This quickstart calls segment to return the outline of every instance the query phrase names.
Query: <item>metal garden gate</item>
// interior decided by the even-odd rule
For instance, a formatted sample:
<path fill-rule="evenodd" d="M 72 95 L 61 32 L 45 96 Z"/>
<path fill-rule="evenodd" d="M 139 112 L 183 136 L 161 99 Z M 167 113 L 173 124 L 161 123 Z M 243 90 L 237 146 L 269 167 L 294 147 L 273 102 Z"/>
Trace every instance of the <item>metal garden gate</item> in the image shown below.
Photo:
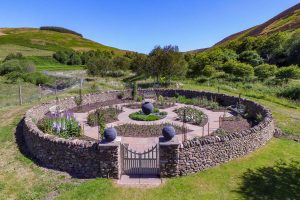
<path fill-rule="evenodd" d="M 131 175 L 159 175 L 158 156 L 158 145 L 156 145 L 146 151 L 140 153 L 133 150 L 129 149 L 127 145 L 121 144 L 121 162 L 122 174 Z"/>

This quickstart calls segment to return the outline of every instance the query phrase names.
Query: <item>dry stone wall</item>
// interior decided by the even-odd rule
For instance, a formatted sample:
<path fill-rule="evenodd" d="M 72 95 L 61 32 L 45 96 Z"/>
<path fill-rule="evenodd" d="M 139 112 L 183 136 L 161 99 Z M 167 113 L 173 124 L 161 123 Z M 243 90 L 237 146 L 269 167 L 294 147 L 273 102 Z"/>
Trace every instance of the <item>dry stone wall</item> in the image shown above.
<path fill-rule="evenodd" d="M 226 95 L 206 92 L 183 90 L 161 89 L 149 89 L 145 90 L 139 90 L 140 95 L 152 93 L 168 97 L 172 97 L 178 94 L 190 97 L 205 97 L 209 99 L 213 99 L 225 106 L 234 105 L 239 101 L 246 106 L 250 117 L 254 117 L 260 113 L 262 117 L 262 122 L 248 130 L 243 131 L 221 136 L 208 136 L 186 141 L 181 144 L 177 142 L 160 142 L 160 160 L 159 165 L 162 178 L 163 177 L 179 176 L 197 172 L 242 156 L 264 145 L 273 136 L 274 128 L 274 123 L 270 111 L 257 103 L 248 100 Z M 96 177 L 119 178 L 120 174 L 120 144 L 116 142 L 101 144 L 95 141 L 88 141 L 76 139 L 63 139 L 52 135 L 46 134 L 39 130 L 35 123 L 39 120 L 42 119 L 52 106 L 56 105 L 56 101 L 52 101 L 32 108 L 26 112 L 24 120 L 23 130 L 23 134 L 26 146 L 30 154 L 43 166 L 67 172 L 77 177 L 89 178 Z M 113 91 L 87 95 L 83 96 L 83 104 L 90 104 L 117 99 L 121 92 L 127 97 L 131 97 L 131 90 L 124 91 Z M 58 101 L 59 110 L 66 110 L 74 108 L 75 104 L 73 98 L 67 98 Z"/>

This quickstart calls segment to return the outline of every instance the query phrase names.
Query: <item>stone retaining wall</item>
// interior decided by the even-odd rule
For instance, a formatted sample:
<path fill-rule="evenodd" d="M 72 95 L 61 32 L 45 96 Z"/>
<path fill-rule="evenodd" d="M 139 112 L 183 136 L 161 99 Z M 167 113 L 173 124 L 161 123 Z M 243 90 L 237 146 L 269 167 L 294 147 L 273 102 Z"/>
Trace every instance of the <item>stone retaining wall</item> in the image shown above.
<path fill-rule="evenodd" d="M 207 136 L 186 141 L 179 145 L 173 144 L 169 142 L 170 147 L 167 148 L 168 144 L 160 143 L 160 148 L 163 147 L 160 151 L 164 159 L 160 165 L 161 177 L 179 176 L 197 172 L 245 155 L 266 144 L 273 136 L 275 128 L 271 113 L 268 109 L 254 102 L 244 99 L 226 95 L 206 92 L 175 90 L 160 90 L 160 94 L 164 96 L 172 96 L 177 94 L 186 96 L 190 98 L 197 97 L 205 97 L 209 99 L 214 99 L 224 106 L 234 105 L 239 101 L 246 106 L 248 115 L 250 117 L 256 117 L 258 113 L 262 115 L 262 121 L 257 125 L 248 130 L 232 133 L 222 136 Z M 173 165 L 177 162 L 177 166 Z"/>
<path fill-rule="evenodd" d="M 119 164 L 119 154 L 120 148 L 119 142 L 115 142 L 104 144 L 100 144 L 94 141 L 88 141 L 76 139 L 65 139 L 52 135 L 46 134 L 39 130 L 35 123 L 42 119 L 52 106 L 58 105 L 60 110 L 66 110 L 74 108 L 76 106 L 72 97 L 57 101 L 59 102 L 53 101 L 32 108 L 26 112 L 24 120 L 23 133 L 24 138 L 27 149 L 33 158 L 36 159 L 39 164 L 46 167 L 67 172 L 75 177 L 86 178 L 98 177 L 113 178 L 119 178 L 120 173 Z M 116 99 L 120 91 L 112 91 L 96 94 L 83 96 L 83 104 L 91 104 Z M 130 95 L 129 91 L 126 92 Z"/>
<path fill-rule="evenodd" d="M 116 142 L 105 144 L 99 144 L 93 141 L 87 141 L 76 139 L 63 139 L 52 135 L 46 134 L 39 130 L 35 124 L 38 120 L 42 119 L 52 106 L 57 105 L 54 101 L 31 108 L 26 112 L 24 120 L 24 128 L 23 132 L 25 143 L 31 155 L 43 166 L 59 170 L 65 171 L 77 177 L 91 178 L 92 177 L 100 177 L 119 178 L 120 172 L 120 144 Z M 250 117 L 255 117 L 258 113 L 262 115 L 263 121 L 258 125 L 248 130 L 230 134 L 223 136 L 208 136 L 187 141 L 181 144 L 169 142 L 169 143 L 160 142 L 160 169 L 162 177 L 178 176 L 196 172 L 228 161 L 246 154 L 262 146 L 272 137 L 274 130 L 274 125 L 271 114 L 267 109 L 260 105 L 248 100 L 240 99 L 241 103 L 247 106 Z M 189 97 L 199 97 L 204 96 L 210 99 L 214 99 L 225 106 L 235 104 L 240 100 L 236 97 L 206 92 L 182 90 L 160 89 L 150 90 L 139 90 L 140 95 L 148 93 L 155 92 L 164 96 L 171 97 L 177 94 Z M 111 91 L 101 93 L 83 96 L 83 104 L 89 104 L 116 99 L 122 91 Z M 76 106 L 72 98 L 66 98 L 58 102 L 59 108 L 65 110 L 71 109 Z M 124 91 L 126 97 L 131 96 L 131 90 Z"/>

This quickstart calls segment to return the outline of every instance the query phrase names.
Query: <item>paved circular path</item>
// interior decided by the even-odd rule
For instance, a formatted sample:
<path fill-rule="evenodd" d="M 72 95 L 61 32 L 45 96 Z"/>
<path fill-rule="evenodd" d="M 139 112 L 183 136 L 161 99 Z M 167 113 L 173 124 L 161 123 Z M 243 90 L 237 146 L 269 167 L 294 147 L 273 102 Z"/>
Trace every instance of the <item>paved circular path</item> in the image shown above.
<path fill-rule="evenodd" d="M 167 117 L 163 119 L 155 121 L 148 122 L 144 121 L 136 121 L 129 118 L 129 114 L 139 111 L 141 109 L 132 109 L 123 107 L 124 112 L 120 113 L 118 116 L 118 121 L 111 123 L 107 124 L 106 127 L 112 127 L 130 123 L 132 124 L 145 125 L 149 125 L 167 123 L 175 124 L 181 126 L 182 126 L 182 122 L 176 120 L 177 115 L 174 111 L 175 109 L 186 106 L 188 106 L 184 104 L 176 103 L 175 106 L 165 109 L 159 109 L 168 113 Z M 219 128 L 219 117 L 224 115 L 224 112 L 215 112 L 202 108 L 195 106 L 190 106 L 200 110 L 206 114 L 208 118 L 208 122 L 204 127 L 188 124 L 185 126 L 191 131 L 187 133 L 187 138 L 190 139 L 194 137 L 199 137 L 207 135 L 211 133 Z M 124 137 L 118 137 L 118 139 L 122 141 L 122 143 L 128 144 L 130 148 L 138 152 L 142 152 L 150 148 L 158 143 L 158 137 Z M 91 138 L 98 139 L 98 127 L 90 127 L 87 123 L 87 117 L 89 113 L 95 110 L 89 112 L 83 113 L 74 113 L 76 120 L 80 122 L 80 124 L 84 126 L 84 135 L 85 135 Z M 182 141 L 182 135 L 176 135 L 179 141 Z M 231 113 L 225 112 L 225 116 L 231 116 Z M 115 106 L 121 107 L 126 104 L 119 104 Z M 208 125 L 209 123 L 209 131 L 208 129 Z"/>

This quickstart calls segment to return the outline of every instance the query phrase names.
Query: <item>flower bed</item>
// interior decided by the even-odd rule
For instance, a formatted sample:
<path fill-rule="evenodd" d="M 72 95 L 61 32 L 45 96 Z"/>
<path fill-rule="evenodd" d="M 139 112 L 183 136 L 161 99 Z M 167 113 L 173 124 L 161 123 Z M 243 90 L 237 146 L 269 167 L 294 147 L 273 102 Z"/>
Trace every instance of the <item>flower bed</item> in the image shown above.
<path fill-rule="evenodd" d="M 221 111 L 226 110 L 226 108 L 219 105 L 219 103 L 215 100 L 209 100 L 208 98 L 204 97 L 188 98 L 184 96 L 180 96 L 180 95 L 176 97 L 176 101 L 183 104 L 192 105 L 208 109 L 209 110 L 217 111 Z"/>
<path fill-rule="evenodd" d="M 100 118 L 104 120 L 104 123 L 110 123 L 118 120 L 118 115 L 122 112 L 122 108 L 114 107 L 111 106 L 107 108 L 100 108 L 93 112 L 88 115 L 87 120 L 88 125 L 93 127 L 98 125 L 99 124 L 100 116 L 102 117 Z"/>
<path fill-rule="evenodd" d="M 46 133 L 56 135 L 60 137 L 67 138 L 72 138 L 81 136 L 82 130 L 81 132 L 81 127 L 74 117 L 71 113 L 66 113 L 62 114 L 59 114 L 61 115 L 56 114 L 50 117 L 47 117 L 40 120 L 37 125 L 39 129 Z"/>
<path fill-rule="evenodd" d="M 208 120 L 207 115 L 206 115 L 201 111 L 195 108 L 190 107 L 188 106 L 184 106 L 186 107 L 179 108 L 173 111 L 178 115 L 178 120 L 191 124 L 199 126 L 202 126 L 206 124 Z"/>
<path fill-rule="evenodd" d="M 137 121 L 154 121 L 162 119 L 166 117 L 167 116 L 167 112 L 159 112 L 159 110 L 157 109 L 155 109 L 154 112 L 148 115 L 146 115 L 141 111 L 135 112 L 130 114 L 129 117 L 130 118 Z"/>
<path fill-rule="evenodd" d="M 166 123 L 167 124 L 151 125 L 145 125 L 129 124 L 125 124 L 118 126 L 114 127 L 117 131 L 119 136 L 130 137 L 153 137 L 162 136 L 162 129 L 167 125 L 171 125 Z M 171 124 L 175 129 L 176 130 L 176 134 L 181 134 L 189 132 L 189 130 L 185 127 L 178 126 L 173 124 Z"/>

